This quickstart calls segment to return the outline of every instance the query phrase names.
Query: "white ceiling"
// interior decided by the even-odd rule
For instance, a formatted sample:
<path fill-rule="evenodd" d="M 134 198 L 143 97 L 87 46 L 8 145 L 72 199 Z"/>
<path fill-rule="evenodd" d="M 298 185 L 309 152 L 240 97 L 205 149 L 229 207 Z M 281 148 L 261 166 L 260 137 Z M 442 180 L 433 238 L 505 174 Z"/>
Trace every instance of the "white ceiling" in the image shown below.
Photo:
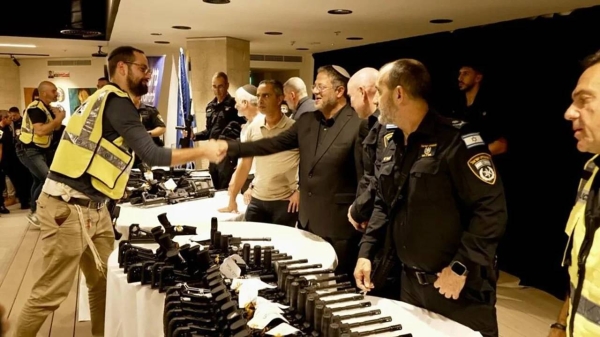
<path fill-rule="evenodd" d="M 121 0 L 110 42 L 6 37 L 0 36 L 0 43 L 34 44 L 37 48 L 0 47 L 0 52 L 15 52 L 48 54 L 52 57 L 88 57 L 97 50 L 97 45 L 103 45 L 106 52 L 110 52 L 111 47 L 127 44 L 142 48 L 148 53 L 163 53 L 184 46 L 187 38 L 230 36 L 250 41 L 251 53 L 298 55 L 344 48 L 486 24 L 553 13 L 569 12 L 574 9 L 599 5 L 600 0 L 372 0 L 235 0 L 226 5 L 211 5 L 198 0 L 180 0 L 173 2 L 161 0 Z M 326 12 L 332 9 L 348 9 L 354 12 L 349 15 L 331 15 Z M 439 25 L 429 24 L 430 19 L 453 19 L 454 23 Z M 265 36 L 266 30 L 283 32 L 281 36 Z M 173 25 L 191 26 L 191 30 L 172 30 Z M 364 37 L 362 41 L 349 41 L 345 38 L 352 36 Z M 169 41 L 170 45 L 156 45 L 157 40 Z M 302 52 L 295 50 L 299 47 L 305 47 L 311 50 Z M 162 36 L 151 36 L 159 32 Z"/>

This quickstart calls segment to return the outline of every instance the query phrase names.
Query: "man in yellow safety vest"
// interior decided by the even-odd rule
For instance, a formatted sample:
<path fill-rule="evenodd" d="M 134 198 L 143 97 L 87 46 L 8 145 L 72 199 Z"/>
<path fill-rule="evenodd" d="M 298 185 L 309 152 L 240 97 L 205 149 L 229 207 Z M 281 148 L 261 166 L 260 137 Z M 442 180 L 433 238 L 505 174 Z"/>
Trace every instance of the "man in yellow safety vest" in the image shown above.
<path fill-rule="evenodd" d="M 15 337 L 34 337 L 46 319 L 67 297 L 80 267 L 84 274 L 89 291 L 92 336 L 103 336 L 106 299 L 106 265 L 110 254 L 114 249 L 114 236 L 111 219 L 107 207 L 107 201 L 119 199 L 123 196 L 133 162 L 133 150 L 146 163 L 152 166 L 175 166 L 202 158 L 215 162 L 222 159 L 226 153 L 219 151 L 216 141 L 210 141 L 195 148 L 181 149 L 160 148 L 154 142 L 143 125 L 138 111 L 132 102 L 131 97 L 147 94 L 151 71 L 146 57 L 141 50 L 131 47 L 117 47 L 108 57 L 108 66 L 111 82 L 90 96 L 72 115 L 61 138 L 38 201 L 38 216 L 41 224 L 42 250 L 44 254 L 42 271 L 23 309 L 15 328 Z"/>
<path fill-rule="evenodd" d="M 571 121 L 577 142 L 577 149 L 581 152 L 586 152 L 596 154 L 593 158 L 587 162 L 579 185 L 576 203 L 571 212 L 565 231 L 569 238 L 563 265 L 568 267 L 570 282 L 570 293 L 559 315 L 558 321 L 551 325 L 551 331 L 549 336 L 556 337 L 568 336 L 573 337 L 585 337 L 600 336 L 600 230 L 600 179 L 597 175 L 600 162 L 600 97 L 600 51 L 586 59 L 585 68 L 572 95 L 573 101 L 565 114 L 565 119 Z"/>

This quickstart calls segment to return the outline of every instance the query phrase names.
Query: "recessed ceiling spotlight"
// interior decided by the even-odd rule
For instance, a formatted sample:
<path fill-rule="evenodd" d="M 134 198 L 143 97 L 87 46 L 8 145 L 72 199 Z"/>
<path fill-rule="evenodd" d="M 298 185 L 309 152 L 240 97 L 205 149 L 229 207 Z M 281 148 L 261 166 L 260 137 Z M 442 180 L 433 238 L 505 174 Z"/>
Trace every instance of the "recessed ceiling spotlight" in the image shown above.
<path fill-rule="evenodd" d="M 152 36 L 160 36 L 163 34 L 161 33 L 151 33 Z"/>
<path fill-rule="evenodd" d="M 312 45 L 319 45 L 322 43 L 318 42 L 312 42 L 308 44 Z"/>
<path fill-rule="evenodd" d="M 154 43 L 159 44 L 170 44 L 170 42 L 168 41 L 154 41 Z"/>
<path fill-rule="evenodd" d="M 352 11 L 347 9 L 333 9 L 328 11 L 328 14 L 337 15 L 347 15 L 352 13 Z"/>
<path fill-rule="evenodd" d="M 434 20 L 430 20 L 430 23 L 435 24 L 446 24 L 451 23 L 454 21 L 450 19 L 432 19 Z"/>
<path fill-rule="evenodd" d="M 296 48 L 296 50 L 301 51 L 307 51 L 310 49 L 308 48 Z"/>
<path fill-rule="evenodd" d="M 348 37 L 345 39 L 349 40 L 353 40 L 357 41 L 359 40 L 363 40 L 363 38 L 361 37 Z"/>
<path fill-rule="evenodd" d="M 230 0 L 203 0 L 203 2 L 210 4 L 226 4 L 230 3 Z"/>
<path fill-rule="evenodd" d="M 177 26 L 172 26 L 173 29 L 184 30 L 189 30 L 192 28 L 188 26 L 175 25 Z"/>
<path fill-rule="evenodd" d="M 281 32 L 269 31 L 264 33 L 266 35 L 283 35 L 283 33 Z"/>

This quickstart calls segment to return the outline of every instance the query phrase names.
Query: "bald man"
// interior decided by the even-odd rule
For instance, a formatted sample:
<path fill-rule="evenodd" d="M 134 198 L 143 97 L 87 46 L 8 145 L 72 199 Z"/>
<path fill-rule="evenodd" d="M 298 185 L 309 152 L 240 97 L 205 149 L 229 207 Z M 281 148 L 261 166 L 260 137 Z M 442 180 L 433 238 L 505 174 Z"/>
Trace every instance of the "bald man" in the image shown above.
<path fill-rule="evenodd" d="M 300 116 L 306 112 L 312 112 L 317 110 L 315 106 L 315 101 L 308 96 L 307 89 L 305 84 L 303 80 L 298 77 L 291 77 L 284 85 L 284 99 L 288 106 L 293 112 L 291 116 L 294 120 L 298 120 Z"/>
<path fill-rule="evenodd" d="M 357 191 L 356 199 L 347 212 L 350 223 L 358 230 L 362 232 L 365 228 L 373 210 L 373 204 L 375 193 L 375 187 L 371 184 L 375 183 L 374 176 L 376 168 L 376 153 L 378 137 L 381 129 L 378 121 L 379 113 L 375 101 L 375 97 L 377 93 L 376 87 L 376 83 L 379 73 L 377 69 L 371 68 L 363 68 L 354 74 L 350 79 L 348 83 L 348 94 L 351 101 L 351 105 L 361 119 L 368 119 L 369 133 L 363 142 L 363 162 L 365 173 L 359 183 Z"/>
<path fill-rule="evenodd" d="M 58 97 L 57 88 L 52 82 L 44 81 L 39 84 L 38 88 L 39 96 L 27 108 L 23 116 L 22 128 L 16 145 L 17 155 L 22 164 L 29 170 L 33 179 L 33 183 L 31 189 L 31 194 L 30 205 L 31 211 L 28 217 L 29 222 L 39 228 L 39 222 L 36 216 L 36 202 L 41 192 L 42 187 L 48 173 L 48 156 L 52 141 L 54 131 L 60 129 L 65 116 L 65 111 L 50 106 L 51 103 L 56 102 Z"/>

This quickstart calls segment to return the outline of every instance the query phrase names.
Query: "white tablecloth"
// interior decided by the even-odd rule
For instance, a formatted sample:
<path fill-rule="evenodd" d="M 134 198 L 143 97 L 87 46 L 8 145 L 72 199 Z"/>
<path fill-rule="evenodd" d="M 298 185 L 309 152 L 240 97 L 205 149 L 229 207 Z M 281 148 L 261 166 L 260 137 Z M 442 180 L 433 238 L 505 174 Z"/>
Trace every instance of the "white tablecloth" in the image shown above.
<path fill-rule="evenodd" d="M 142 207 L 138 206 L 134 206 L 128 203 L 120 205 L 121 209 L 120 215 L 117 221 L 117 229 L 123 234 L 126 239 L 130 224 L 138 223 L 143 228 L 152 228 L 161 225 L 158 221 L 157 216 L 162 213 L 167 213 L 168 218 L 173 225 L 189 225 L 196 226 L 200 224 L 210 224 L 211 217 L 217 217 L 219 221 L 239 221 L 243 220 L 246 207 L 241 194 L 237 196 L 238 213 L 221 213 L 217 210 L 228 205 L 228 196 L 227 191 L 218 191 L 213 198 L 207 198 L 184 202 L 172 205 L 162 205 Z"/>
<path fill-rule="evenodd" d="M 142 228 L 148 229 L 161 225 L 158 221 L 157 216 L 162 213 L 167 213 L 168 218 L 173 225 L 189 225 L 193 226 L 206 225 L 210 226 L 211 217 L 217 217 L 219 221 L 243 221 L 247 205 L 244 203 L 242 194 L 238 195 L 237 202 L 239 213 L 219 213 L 218 209 L 228 206 L 228 196 L 227 191 L 218 191 L 213 198 L 208 198 L 185 202 L 173 205 L 160 205 L 148 207 L 144 207 L 134 206 L 128 203 L 120 205 L 121 209 L 120 215 L 117 221 L 117 230 L 123 234 L 123 239 L 127 239 L 128 235 L 129 226 L 135 223 L 139 224 Z M 90 321 L 88 291 L 83 274 L 81 273 L 79 288 L 78 321 Z"/>
<path fill-rule="evenodd" d="M 108 263 L 107 286 L 107 294 L 105 332 L 105 337 L 133 337 L 137 336 L 144 337 L 163 336 L 163 317 L 164 295 L 148 286 L 143 286 L 139 283 L 128 284 L 123 270 L 118 267 L 118 249 L 111 254 Z M 325 268 L 334 268 L 337 264 L 337 258 L 331 245 L 319 237 L 303 230 L 278 225 L 250 222 L 221 222 L 218 229 L 224 234 L 229 234 L 240 237 L 252 238 L 261 237 L 269 237 L 273 240 L 269 242 L 249 242 L 252 246 L 256 245 L 273 246 L 281 251 L 293 256 L 294 259 L 306 258 L 312 263 L 320 263 Z M 208 238 L 210 231 L 210 222 L 198 226 L 198 234 L 206 233 Z"/>

